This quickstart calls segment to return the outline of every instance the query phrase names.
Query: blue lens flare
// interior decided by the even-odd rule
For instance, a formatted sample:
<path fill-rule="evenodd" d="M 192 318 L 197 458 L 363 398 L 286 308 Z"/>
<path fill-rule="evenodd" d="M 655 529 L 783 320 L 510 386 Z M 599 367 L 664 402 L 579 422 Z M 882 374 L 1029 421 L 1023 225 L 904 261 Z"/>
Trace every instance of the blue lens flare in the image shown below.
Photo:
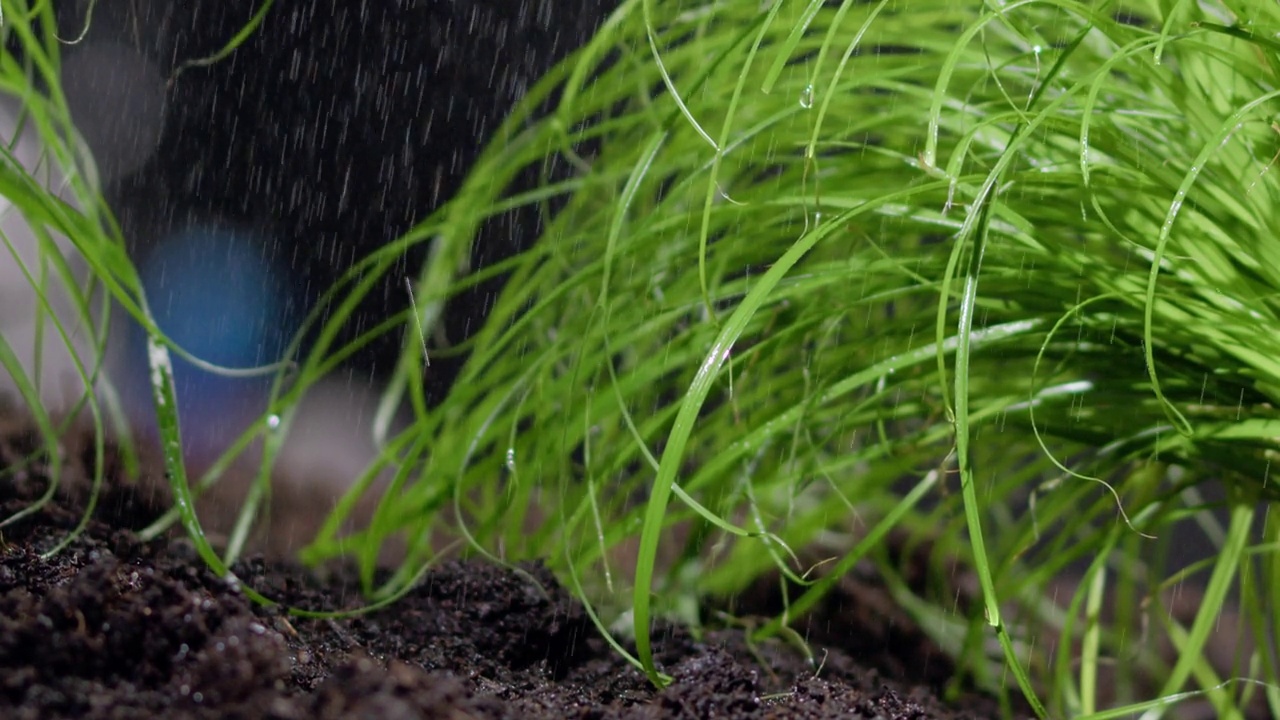
<path fill-rule="evenodd" d="M 204 362 L 239 370 L 278 362 L 293 333 L 286 280 L 268 261 L 271 238 L 255 232 L 209 225 L 194 225 L 162 238 L 141 263 L 140 272 L 151 310 L 160 329 L 179 347 Z M 216 452 L 243 430 L 245 425 L 264 410 L 271 377 L 231 377 L 197 366 L 172 352 L 180 419 L 189 453 Z M 130 364 L 146 370 L 143 333 L 138 328 L 131 354 L 140 359 Z M 143 386 L 135 396 L 144 402 L 149 395 Z"/>

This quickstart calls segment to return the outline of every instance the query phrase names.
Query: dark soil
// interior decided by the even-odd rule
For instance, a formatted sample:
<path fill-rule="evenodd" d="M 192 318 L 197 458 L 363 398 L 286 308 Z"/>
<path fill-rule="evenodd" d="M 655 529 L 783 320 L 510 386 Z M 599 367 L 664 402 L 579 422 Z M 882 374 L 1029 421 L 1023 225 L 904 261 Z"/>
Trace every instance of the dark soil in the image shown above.
<path fill-rule="evenodd" d="M 660 633 L 656 654 L 675 682 L 659 692 L 601 640 L 579 603 L 537 564 L 523 566 L 546 590 L 513 571 L 480 562 L 459 561 L 443 564 L 397 605 L 383 611 L 337 620 L 303 619 L 255 604 L 206 569 L 184 538 L 143 543 L 132 534 L 167 507 L 168 496 L 156 482 L 108 483 L 88 530 L 52 559 L 40 555 L 76 526 L 86 493 L 83 441 L 68 443 L 66 471 L 55 500 L 39 512 L 4 527 L 0 559 L 0 718 L 270 718 L 279 720 L 451 718 L 984 718 L 999 714 L 991 700 L 971 696 L 960 709 L 942 703 L 935 691 L 952 667 L 872 583 L 852 576 L 810 624 L 812 651 L 824 662 L 815 669 L 797 649 L 778 641 L 750 647 L 739 629 L 721 629 L 696 638 L 686 629 L 670 626 Z M 234 568 L 241 581 L 286 604 L 315 609 L 341 609 L 359 606 L 355 580 L 346 572 L 313 573 L 286 562 L 253 559 Z M 36 446 L 28 429 L 12 424 L 0 428 L 0 489 L 0 518 L 27 506 L 48 487 L 44 464 L 24 464 Z"/>

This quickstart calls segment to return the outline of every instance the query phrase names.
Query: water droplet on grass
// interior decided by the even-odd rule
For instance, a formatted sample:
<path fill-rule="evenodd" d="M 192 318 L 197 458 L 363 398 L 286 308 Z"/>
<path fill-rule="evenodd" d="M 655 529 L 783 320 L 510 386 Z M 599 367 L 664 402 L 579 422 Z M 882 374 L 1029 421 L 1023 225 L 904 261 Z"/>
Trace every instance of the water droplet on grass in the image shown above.
<path fill-rule="evenodd" d="M 814 99 L 814 92 L 813 85 L 809 83 L 802 91 L 800 96 L 799 103 L 802 107 L 807 109 L 812 107 Z"/>

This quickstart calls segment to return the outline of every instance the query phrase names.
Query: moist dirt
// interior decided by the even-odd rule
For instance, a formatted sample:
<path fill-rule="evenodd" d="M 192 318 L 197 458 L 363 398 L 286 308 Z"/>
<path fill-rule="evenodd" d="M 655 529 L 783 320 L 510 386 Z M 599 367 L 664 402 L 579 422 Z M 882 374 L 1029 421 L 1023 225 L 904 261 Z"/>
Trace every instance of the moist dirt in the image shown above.
<path fill-rule="evenodd" d="M 522 565 L 519 572 L 475 560 L 449 561 L 432 570 L 403 600 L 383 610 L 335 619 L 307 619 L 254 603 L 208 570 L 181 535 L 143 543 L 134 535 L 169 507 L 159 468 L 144 466 L 141 480 L 121 481 L 119 457 L 108 452 L 108 476 L 86 530 L 57 555 L 44 555 L 79 523 L 89 491 L 90 437 L 72 435 L 65 445 L 63 479 L 46 506 L 0 529 L 0 717 L 18 720 L 161 718 L 380 719 L 605 718 L 988 718 L 1000 714 L 992 699 L 970 694 L 949 705 L 938 698 L 953 666 L 871 580 L 850 576 L 801 630 L 819 666 L 786 641 L 749 642 L 738 622 L 698 634 L 674 625 L 657 631 L 655 654 L 673 683 L 659 691 L 602 640 L 580 604 L 539 564 Z M 234 566 L 239 580 L 285 605 L 321 610 L 352 609 L 362 604 L 354 574 L 340 568 L 319 572 L 260 556 Z M 29 507 L 48 490 L 48 464 L 37 456 L 38 441 L 28 424 L 0 419 L 0 518 Z M 768 601 L 743 597 L 734 612 L 767 611 Z"/>

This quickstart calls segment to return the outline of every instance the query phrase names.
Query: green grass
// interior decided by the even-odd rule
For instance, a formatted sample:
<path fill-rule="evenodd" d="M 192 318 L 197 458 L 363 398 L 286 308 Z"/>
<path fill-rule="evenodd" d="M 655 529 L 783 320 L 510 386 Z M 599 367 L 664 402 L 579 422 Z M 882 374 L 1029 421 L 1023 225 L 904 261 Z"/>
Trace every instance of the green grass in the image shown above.
<path fill-rule="evenodd" d="M 45 447 L 55 449 L 66 422 L 51 416 L 40 399 L 46 384 L 55 381 L 42 375 L 45 338 L 54 336 L 68 348 L 71 367 L 84 387 L 103 385 L 105 399 L 113 397 L 99 366 L 108 327 L 107 319 L 92 312 L 93 300 L 108 291 L 137 308 L 129 289 L 138 287 L 113 225 L 96 187 L 94 169 L 77 150 L 67 108 L 57 83 L 57 59 L 40 49 L 55 46 L 38 32 L 32 23 L 48 16 L 50 8 L 29 9 L 5 5 L 0 33 L 6 42 L 32 49 L 21 60 L 6 52 L 0 56 L 0 93 L 21 103 L 17 131 L 0 146 L 0 193 L 7 201 L 6 214 L 22 213 L 32 231 L 29 238 L 2 237 L 5 263 L 14 263 L 32 288 L 35 336 L 32 357 L 19 357 L 10 342 L 0 334 L 0 361 L 13 388 L 27 407 Z M 95 429 L 92 494 L 86 516 L 92 510 L 104 473 L 104 410 L 97 396 L 86 392 L 71 414 L 85 409 Z M 26 152 L 24 142 L 49 139 L 35 166 L 27 167 L 14 153 Z M 74 246 L 74 254 L 90 269 L 87 287 L 58 247 L 59 243 Z M 52 485 L 41 499 L 22 512 L 0 523 L 0 528 L 44 505 L 57 489 Z M 46 454 L 54 477 L 60 475 L 62 459 L 57 451 Z M 37 84 L 50 88 L 46 94 L 36 92 Z M 68 313 L 55 312 L 56 305 L 69 309 Z M 79 349 L 72 336 L 83 338 Z"/>
<path fill-rule="evenodd" d="M 1219 717 L 1239 717 L 1252 705 L 1279 715 L 1280 530 L 1266 512 L 1277 496 L 1268 474 L 1280 434 L 1280 220 L 1274 162 L 1280 150 L 1280 10 L 1270 3 L 881 2 L 685 3 L 633 0 L 622 4 L 588 45 L 551 72 L 512 113 L 455 198 L 401 240 L 363 261 L 314 313 L 293 349 L 298 365 L 278 378 L 273 423 L 258 423 L 266 458 L 239 530 L 222 556 L 202 542 L 204 557 L 224 571 L 270 491 L 270 467 L 303 392 L 376 334 L 400 333 L 405 349 L 374 429 L 384 453 L 347 495 L 304 556 L 310 562 L 354 556 L 371 600 L 394 598 L 461 536 L 472 552 L 506 562 L 541 556 L 589 602 L 600 626 L 659 684 L 648 631 L 658 616 L 699 623 L 700 598 L 727 598 L 775 568 L 792 579 L 787 621 L 798 617 L 860 558 L 878 565 L 896 598 L 961 665 L 962 678 L 1010 702 L 1019 694 L 1048 717 L 1157 715 L 1192 697 L 1210 702 Z M 75 244 L 110 294 L 145 320 L 145 303 L 105 209 L 87 185 L 77 206 L 58 210 L 93 233 Z M 355 306 L 409 245 L 428 244 L 431 258 L 413 284 L 414 306 L 344 347 L 334 341 Z M 516 207 L 542 211 L 546 228 L 525 252 L 493 268 L 468 269 L 471 245 L 484 221 Z M 893 528 L 930 556 L 940 579 L 955 560 L 975 573 L 981 593 L 960 603 L 948 583 L 908 584 L 883 540 Z M 440 337 L 440 317 L 461 290 L 501 273 L 509 278 L 482 328 L 454 346 Z M 468 360 L 446 398 L 432 406 L 423 397 L 427 358 L 462 353 Z M 1206 644 L 1214 633 L 1259 639 L 1227 668 L 1211 664 Z M 373 580 L 379 550 L 394 537 L 409 542 L 405 565 L 383 585 Z M 1203 565 L 1185 570 L 1167 559 L 1196 526 L 1207 537 Z M 1192 616 L 1172 615 L 1168 591 L 1196 581 L 1205 595 Z M 168 453 L 183 522 L 198 535 L 179 454 Z M 511 187 L 519 172 L 556 163 L 576 169 L 533 188 Z M 382 493 L 375 515 L 354 533 L 339 529 L 365 493 Z M 160 372 L 158 405 L 170 444 L 179 440 L 169 380 Z M 52 138 L 67 116 L 54 95 L 37 110 Z M 1073 568 L 1081 571 L 1053 604 L 1047 592 Z M 815 547 L 829 560 L 814 569 L 794 557 Z M 392 413 L 407 406 L 413 423 L 393 432 Z M 41 418 L 47 442 L 57 441 L 52 418 Z M 33 71 L 11 66 L 13 86 Z M 31 39 L 54 56 L 57 43 Z"/>

